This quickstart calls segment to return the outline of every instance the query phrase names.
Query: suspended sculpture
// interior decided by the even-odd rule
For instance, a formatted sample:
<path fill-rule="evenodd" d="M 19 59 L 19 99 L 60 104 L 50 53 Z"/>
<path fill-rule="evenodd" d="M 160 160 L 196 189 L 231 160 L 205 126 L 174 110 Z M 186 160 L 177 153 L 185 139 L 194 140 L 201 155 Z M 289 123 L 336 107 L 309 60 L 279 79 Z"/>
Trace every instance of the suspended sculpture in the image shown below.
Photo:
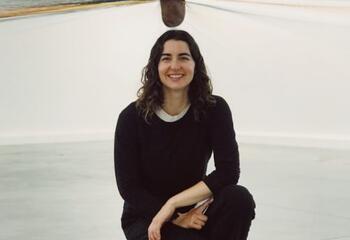
<path fill-rule="evenodd" d="M 183 22 L 185 15 L 185 0 L 160 0 L 161 8 L 162 19 L 165 25 L 169 27 L 175 27 L 179 25 Z"/>

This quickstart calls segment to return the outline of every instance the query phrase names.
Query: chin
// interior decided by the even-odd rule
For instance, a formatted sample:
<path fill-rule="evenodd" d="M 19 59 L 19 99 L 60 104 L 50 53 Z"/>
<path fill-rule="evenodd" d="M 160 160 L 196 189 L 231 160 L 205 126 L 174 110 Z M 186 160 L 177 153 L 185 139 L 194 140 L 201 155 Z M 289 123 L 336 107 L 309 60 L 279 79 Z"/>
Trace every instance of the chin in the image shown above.
<path fill-rule="evenodd" d="M 182 85 L 168 84 L 169 85 L 165 85 L 165 88 L 168 90 L 179 91 L 186 90 L 188 87 L 188 85 Z"/>

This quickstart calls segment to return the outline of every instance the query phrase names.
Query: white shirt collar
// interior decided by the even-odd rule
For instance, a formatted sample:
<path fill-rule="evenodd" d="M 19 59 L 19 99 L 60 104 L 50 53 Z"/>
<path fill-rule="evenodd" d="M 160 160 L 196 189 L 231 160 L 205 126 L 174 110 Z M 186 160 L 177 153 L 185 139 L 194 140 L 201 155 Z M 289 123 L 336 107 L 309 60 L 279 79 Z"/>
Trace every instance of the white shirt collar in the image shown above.
<path fill-rule="evenodd" d="M 191 104 L 189 104 L 182 112 L 176 115 L 171 115 L 167 113 L 160 107 L 158 109 L 155 113 L 156 113 L 159 118 L 166 122 L 174 122 L 182 118 L 187 112 L 190 107 Z"/>

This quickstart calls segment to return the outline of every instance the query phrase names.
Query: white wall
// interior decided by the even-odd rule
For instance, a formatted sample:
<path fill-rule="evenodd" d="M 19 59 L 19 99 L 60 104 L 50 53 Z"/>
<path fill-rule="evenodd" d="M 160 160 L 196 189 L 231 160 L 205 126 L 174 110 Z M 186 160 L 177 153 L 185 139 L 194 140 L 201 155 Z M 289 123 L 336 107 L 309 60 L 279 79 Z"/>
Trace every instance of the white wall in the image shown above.
<path fill-rule="evenodd" d="M 215 93 L 224 96 L 230 104 L 234 116 L 236 128 L 240 142 L 272 143 L 324 147 L 350 148 L 350 98 L 348 94 L 350 87 L 350 31 L 349 8 L 313 8 L 247 3 L 235 3 L 227 1 L 196 1 L 196 3 L 215 5 L 216 9 L 197 4 L 188 2 L 186 20 L 179 28 L 189 31 L 199 43 L 212 77 Z M 141 68 L 146 64 L 150 49 L 156 38 L 167 29 L 161 23 L 159 2 L 149 4 L 120 7 L 0 21 L 0 144 L 85 140 L 113 138 L 115 124 L 119 112 L 136 97 L 136 91 L 140 85 Z"/>

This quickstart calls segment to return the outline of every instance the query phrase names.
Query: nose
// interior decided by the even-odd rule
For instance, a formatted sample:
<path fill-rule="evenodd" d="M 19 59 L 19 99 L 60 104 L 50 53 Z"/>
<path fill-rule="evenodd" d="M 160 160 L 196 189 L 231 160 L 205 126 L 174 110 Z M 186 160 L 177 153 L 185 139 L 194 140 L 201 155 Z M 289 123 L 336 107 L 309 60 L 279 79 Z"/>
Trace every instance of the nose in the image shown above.
<path fill-rule="evenodd" d="M 175 70 L 180 68 L 180 66 L 179 62 L 175 59 L 171 61 L 171 63 L 170 68 Z"/>

